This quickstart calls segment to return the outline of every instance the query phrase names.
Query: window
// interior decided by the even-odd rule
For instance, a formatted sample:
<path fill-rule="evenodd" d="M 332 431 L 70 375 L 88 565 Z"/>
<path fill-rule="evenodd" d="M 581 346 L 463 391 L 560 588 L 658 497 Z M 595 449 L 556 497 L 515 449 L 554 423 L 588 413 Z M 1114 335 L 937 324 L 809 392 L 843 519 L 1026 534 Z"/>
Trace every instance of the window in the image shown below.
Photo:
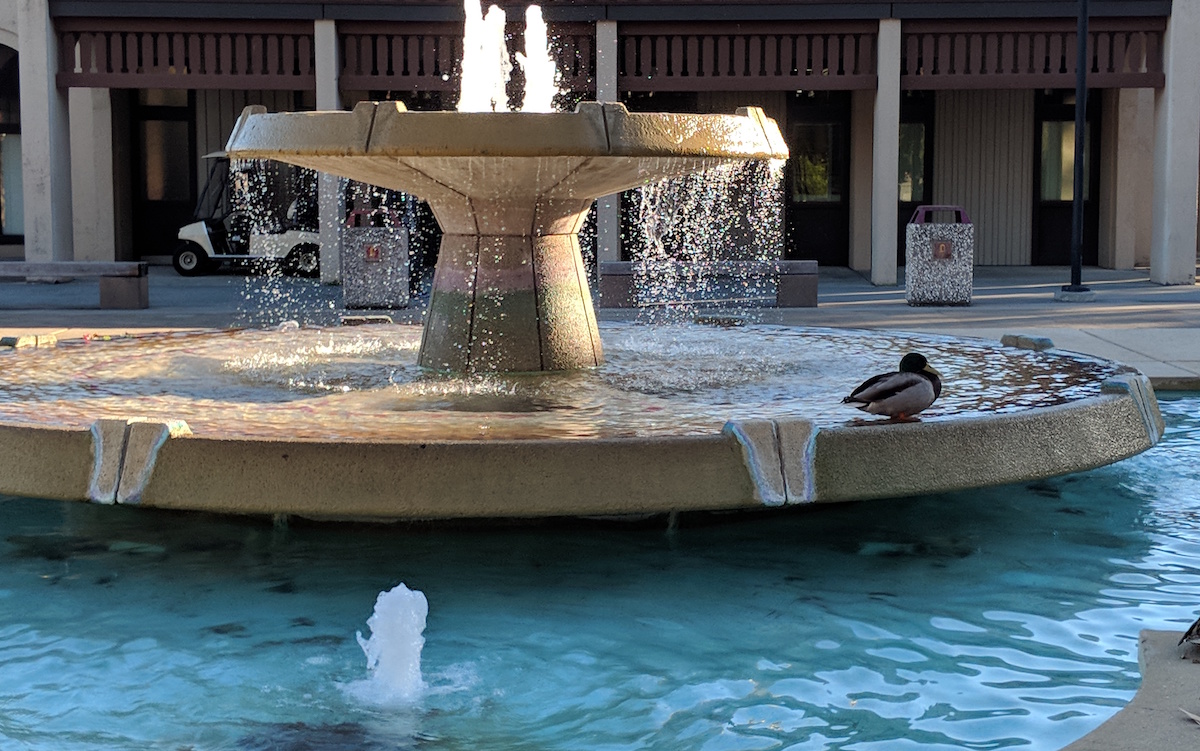
<path fill-rule="evenodd" d="M 837 155 L 841 153 L 840 146 L 841 129 L 832 123 L 798 124 L 794 129 L 793 147 L 789 162 L 792 173 L 792 201 L 797 203 L 808 202 L 837 202 L 841 200 L 840 165 L 836 163 Z"/>
<path fill-rule="evenodd" d="M 192 193 L 190 155 L 186 146 L 189 142 L 189 123 L 180 121 L 149 120 L 139 123 L 140 146 L 144 159 L 145 172 L 143 179 L 145 194 L 141 198 L 152 201 L 190 201 Z"/>
<path fill-rule="evenodd" d="M 901 123 L 899 134 L 899 163 L 898 168 L 899 202 L 925 202 L 925 155 L 926 127 L 924 123 Z"/>
<path fill-rule="evenodd" d="M 1075 125 L 1074 121 L 1044 121 L 1042 125 L 1041 182 L 1041 201 L 1072 201 L 1074 197 Z M 1085 128 L 1084 161 L 1083 169 L 1084 201 L 1089 200 L 1090 165 L 1087 156 L 1090 152 L 1090 129 Z"/>

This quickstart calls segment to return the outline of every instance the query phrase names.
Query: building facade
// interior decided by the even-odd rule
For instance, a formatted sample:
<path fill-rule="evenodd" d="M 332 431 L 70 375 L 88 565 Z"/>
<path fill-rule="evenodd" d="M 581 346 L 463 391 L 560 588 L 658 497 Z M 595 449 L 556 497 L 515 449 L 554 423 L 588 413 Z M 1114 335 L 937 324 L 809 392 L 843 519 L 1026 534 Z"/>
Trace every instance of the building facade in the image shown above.
<path fill-rule="evenodd" d="M 643 110 L 721 112 L 756 104 L 778 121 L 791 151 L 785 178 L 785 254 L 863 271 L 875 284 L 894 284 L 903 259 L 902 227 L 918 204 L 961 204 L 977 226 L 976 263 L 988 265 L 1069 264 L 1075 130 L 1076 2 L 1006 0 L 817 1 L 809 0 L 543 0 L 564 90 L 563 101 L 599 98 Z M 176 229 L 190 220 L 208 171 L 203 156 L 222 147 L 242 106 L 261 103 L 274 111 L 349 108 L 362 99 L 400 99 L 411 109 L 449 109 L 456 103 L 463 17 L 462 0 L 367 0 L 204 2 L 173 0 L 19 0 L 0 9 L 0 256 L 36 260 L 157 258 L 171 253 Z M 1149 265 L 1154 282 L 1193 283 L 1197 256 L 1197 199 L 1200 176 L 1200 0 L 1092 0 L 1088 46 L 1084 263 L 1115 268 Z M 607 197 L 598 203 L 598 254 L 603 261 L 621 259 L 619 200 Z M 523 4 L 501 3 L 510 18 L 510 50 L 522 49 Z M 511 86 L 515 102 L 522 83 L 518 67 Z"/>

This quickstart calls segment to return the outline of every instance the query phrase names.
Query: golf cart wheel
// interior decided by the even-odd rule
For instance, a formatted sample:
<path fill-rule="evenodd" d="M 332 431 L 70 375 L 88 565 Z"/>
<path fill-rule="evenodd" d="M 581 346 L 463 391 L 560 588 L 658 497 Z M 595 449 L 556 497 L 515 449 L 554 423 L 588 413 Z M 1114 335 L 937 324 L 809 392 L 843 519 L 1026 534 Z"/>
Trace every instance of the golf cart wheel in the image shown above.
<path fill-rule="evenodd" d="M 185 241 L 178 246 L 173 256 L 172 262 L 175 269 L 181 276 L 196 276 L 206 273 L 212 265 L 211 261 L 200 245 L 190 241 Z"/>
<path fill-rule="evenodd" d="M 289 273 L 298 276 L 311 278 L 319 276 L 319 247 L 312 244 L 305 244 L 293 248 L 286 258 L 286 268 Z"/>

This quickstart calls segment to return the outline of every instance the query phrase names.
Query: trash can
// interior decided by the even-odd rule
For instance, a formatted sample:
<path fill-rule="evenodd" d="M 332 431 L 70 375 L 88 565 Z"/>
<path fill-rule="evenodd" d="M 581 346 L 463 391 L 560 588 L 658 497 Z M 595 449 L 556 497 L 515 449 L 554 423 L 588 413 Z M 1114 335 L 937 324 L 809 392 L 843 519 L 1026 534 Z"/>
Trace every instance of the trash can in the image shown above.
<path fill-rule="evenodd" d="M 406 307 L 410 300 L 409 238 L 407 230 L 395 215 L 381 210 L 351 212 L 343 229 L 341 248 L 341 269 L 344 307 L 348 309 L 393 309 Z"/>
<path fill-rule="evenodd" d="M 944 205 L 927 205 L 917 207 L 906 229 L 906 300 L 909 305 L 970 305 L 973 284 L 974 229 L 963 207 Z M 956 216 L 953 223 L 932 222 L 929 216 L 936 212 L 952 212 Z"/>

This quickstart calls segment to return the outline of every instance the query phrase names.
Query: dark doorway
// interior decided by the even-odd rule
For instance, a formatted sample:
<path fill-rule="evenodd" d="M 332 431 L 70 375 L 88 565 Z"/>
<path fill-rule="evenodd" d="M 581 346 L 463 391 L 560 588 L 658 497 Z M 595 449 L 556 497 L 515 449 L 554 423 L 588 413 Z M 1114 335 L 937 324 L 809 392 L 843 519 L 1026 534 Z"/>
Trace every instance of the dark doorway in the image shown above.
<path fill-rule="evenodd" d="M 849 256 L 849 170 L 848 147 L 850 128 L 850 92 L 803 92 L 789 96 L 786 140 L 790 152 L 785 179 L 786 254 L 788 259 L 813 259 L 822 265 L 847 266 Z"/>
<path fill-rule="evenodd" d="M 0 245 L 15 245 L 24 243 L 23 193 L 21 188 L 22 174 L 20 105 L 18 54 L 13 49 L 0 45 Z"/>
<path fill-rule="evenodd" d="M 1049 90 L 1038 93 L 1035 106 L 1035 153 L 1038 160 L 1034 175 L 1032 261 L 1033 265 L 1069 265 L 1072 227 L 1074 151 L 1075 147 L 1075 93 L 1068 90 Z M 1084 228 L 1082 242 L 1082 262 L 1086 265 L 1097 265 L 1099 214 L 1098 210 L 1100 137 L 1099 118 L 1101 91 L 1089 92 L 1085 126 L 1084 200 Z"/>
<path fill-rule="evenodd" d="M 898 174 L 899 186 L 897 264 L 901 266 L 906 264 L 906 241 L 907 225 L 918 206 L 931 203 L 933 167 L 934 107 L 935 96 L 933 91 L 905 91 L 901 97 L 901 113 L 899 135 L 899 155 Z"/>
<path fill-rule="evenodd" d="M 133 93 L 131 112 L 133 215 L 132 245 L 135 257 L 171 255 L 176 245 L 178 228 L 191 222 L 197 198 L 197 156 L 195 152 L 195 101 L 193 93 L 185 90 L 139 90 Z"/>

